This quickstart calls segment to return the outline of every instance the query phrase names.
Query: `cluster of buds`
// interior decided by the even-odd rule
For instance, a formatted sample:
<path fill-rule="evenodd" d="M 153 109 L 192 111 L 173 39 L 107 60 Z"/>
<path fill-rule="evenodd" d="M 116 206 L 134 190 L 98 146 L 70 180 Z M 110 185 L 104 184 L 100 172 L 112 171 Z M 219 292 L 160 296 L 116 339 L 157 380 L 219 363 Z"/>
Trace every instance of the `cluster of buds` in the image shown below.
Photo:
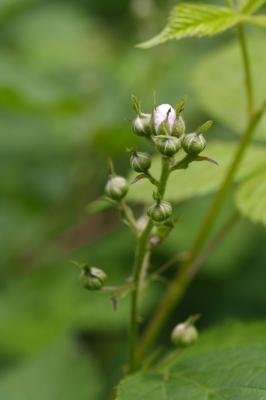
<path fill-rule="evenodd" d="M 185 124 L 181 114 L 187 98 L 186 95 L 183 100 L 179 101 L 175 109 L 170 104 L 163 104 L 157 107 L 154 104 L 152 114 L 142 113 L 141 108 L 141 102 L 137 100 L 135 96 L 132 96 L 132 101 L 133 107 L 137 113 L 137 117 L 133 122 L 133 130 L 137 135 L 145 137 L 148 139 L 152 137 L 158 151 L 162 154 L 168 157 L 172 157 L 182 148 L 188 155 L 197 155 L 204 150 L 206 143 L 202 133 L 209 129 L 212 124 L 212 121 L 208 121 L 197 129 L 194 133 L 185 134 Z"/>
<path fill-rule="evenodd" d="M 136 97 L 132 95 L 132 105 L 137 114 L 136 119 L 132 121 L 133 130 L 137 135 L 145 138 L 157 151 L 163 155 L 165 159 L 173 166 L 175 162 L 174 157 L 182 148 L 187 155 L 183 167 L 187 167 L 188 163 L 196 159 L 204 159 L 197 156 L 205 149 L 206 142 L 202 134 L 212 125 L 212 121 L 208 121 L 197 129 L 196 132 L 185 134 L 185 123 L 181 115 L 188 96 L 179 101 L 175 109 L 169 104 L 163 104 L 157 107 L 155 104 L 155 95 L 151 114 L 141 112 L 141 101 L 138 101 Z M 156 185 L 156 180 L 152 179 L 151 175 L 148 171 L 151 166 L 151 157 L 146 153 L 141 153 L 136 151 L 136 149 L 127 149 L 131 154 L 131 165 L 134 171 L 141 173 L 133 182 L 134 183 L 144 177 L 149 178 L 152 183 Z M 157 223 L 161 223 L 167 219 L 172 214 L 172 208 L 169 203 L 162 201 L 161 196 L 157 194 L 153 196 L 155 202 L 147 211 L 148 216 Z"/>

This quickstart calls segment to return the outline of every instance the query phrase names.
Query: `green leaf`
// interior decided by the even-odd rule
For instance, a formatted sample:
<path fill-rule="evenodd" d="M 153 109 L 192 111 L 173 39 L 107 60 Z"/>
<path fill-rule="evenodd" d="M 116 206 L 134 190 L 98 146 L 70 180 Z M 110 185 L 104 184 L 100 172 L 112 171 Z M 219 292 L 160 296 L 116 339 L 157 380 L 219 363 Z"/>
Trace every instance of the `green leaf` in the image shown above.
<path fill-rule="evenodd" d="M 256 222 L 260 222 L 266 225 L 266 173 L 265 168 L 260 173 L 256 174 L 249 179 L 245 180 L 238 188 L 235 196 L 236 203 L 239 209 L 245 216 L 249 217 L 252 221 Z"/>
<path fill-rule="evenodd" d="M 38 357 L 28 362 L 22 364 L 6 373 L 0 380 L 0 384 L 7 399 L 18 400 L 48 400 L 56 400 L 60 399 L 69 400 L 96 400 L 101 396 L 103 385 L 94 361 L 89 354 L 83 354 L 69 341 L 65 340 L 61 343 L 52 347 Z"/>
<path fill-rule="evenodd" d="M 227 348 L 231 346 L 248 345 L 253 343 L 257 343 L 266 345 L 266 338 L 264 333 L 266 328 L 266 321 L 264 320 L 245 322 L 232 320 L 228 320 L 219 324 L 214 327 L 200 333 L 198 341 L 194 344 L 186 349 L 186 351 L 182 357 L 186 358 L 193 355 L 200 354 L 210 351 Z"/>
<path fill-rule="evenodd" d="M 193 90 L 201 106 L 208 116 L 215 121 L 219 121 L 237 133 L 243 133 L 247 122 L 247 109 L 246 94 L 244 84 L 244 77 L 241 54 L 238 41 L 233 41 L 220 48 L 216 51 L 211 52 L 203 61 L 197 64 L 191 79 L 191 90 Z M 252 72 L 254 91 L 254 97 L 256 100 L 256 107 L 260 107 L 265 100 L 264 75 L 265 77 L 265 58 L 261 55 L 265 53 L 265 32 L 261 31 L 258 33 L 249 35 L 248 40 L 248 46 L 249 56 L 252 61 Z M 266 115 L 264 115 L 256 131 L 256 137 L 266 139 Z"/>
<path fill-rule="evenodd" d="M 208 144 L 202 155 L 211 157 L 220 164 L 219 166 L 213 165 L 207 162 L 193 162 L 188 169 L 173 172 L 170 177 L 165 196 L 167 200 L 177 202 L 192 198 L 196 196 L 202 196 L 216 191 L 220 186 L 227 172 L 229 166 L 236 151 L 237 143 L 223 142 L 213 142 Z M 260 170 L 266 167 L 266 150 L 258 146 L 252 145 L 247 152 L 235 179 L 237 181 L 239 181 L 255 172 Z M 148 185 L 146 180 L 142 180 L 131 186 L 129 194 L 127 198 L 131 200 L 144 203 L 148 203 L 152 202 L 152 193 L 153 189 L 152 185 Z M 153 161 L 151 171 L 153 176 L 158 177 L 160 169 L 160 157 L 156 157 Z M 128 179 L 131 181 L 135 178 L 133 173 Z"/>
<path fill-rule="evenodd" d="M 261 8 L 266 1 L 266 0 L 238 0 L 239 10 L 243 13 L 249 14 L 254 12 Z"/>
<path fill-rule="evenodd" d="M 254 345 L 238 347 L 215 351 L 175 362 L 168 371 L 138 373 L 124 380 L 118 389 L 118 400 L 131 400 L 135 399 L 156 400 L 168 399 L 175 400 L 189 400 L 224 399 L 228 400 L 239 399 L 258 400 L 266 397 L 266 382 L 265 378 L 266 370 L 266 346 Z"/>
<path fill-rule="evenodd" d="M 233 10 L 225 7 L 221 7 L 202 3 L 181 3 L 173 8 L 167 25 L 163 31 L 152 39 L 137 46 L 143 48 L 148 48 L 159 44 L 171 39 L 178 39 L 195 36 L 203 36 L 207 35 L 211 36 L 220 33 L 236 24 L 238 20 L 238 17 Z"/>

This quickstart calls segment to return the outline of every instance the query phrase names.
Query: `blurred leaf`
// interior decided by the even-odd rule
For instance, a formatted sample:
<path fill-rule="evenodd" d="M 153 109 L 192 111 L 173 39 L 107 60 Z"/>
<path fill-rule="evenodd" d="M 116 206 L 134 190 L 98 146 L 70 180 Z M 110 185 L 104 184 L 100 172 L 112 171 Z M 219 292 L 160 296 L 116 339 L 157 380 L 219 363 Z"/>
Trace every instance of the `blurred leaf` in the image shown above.
<path fill-rule="evenodd" d="M 226 174 L 237 148 L 237 143 L 227 142 L 213 142 L 208 144 L 206 149 L 202 154 L 215 159 L 219 163 L 219 167 L 206 162 L 193 162 L 187 170 L 182 170 L 173 172 L 170 177 L 165 196 L 167 200 L 177 202 L 197 196 L 201 196 L 216 191 L 220 186 Z M 266 150 L 262 147 L 251 145 L 247 151 L 236 176 L 235 180 L 239 181 L 266 166 Z M 142 180 L 131 186 L 128 199 L 138 202 L 150 203 L 152 200 L 152 185 L 147 185 L 146 181 Z M 152 165 L 151 172 L 153 176 L 158 177 L 160 166 L 160 157 L 155 157 Z M 127 180 L 132 181 L 135 175 L 132 173 Z"/>
<path fill-rule="evenodd" d="M 249 217 L 252 221 L 256 222 L 260 222 L 266 225 L 266 173 L 265 169 L 246 180 L 241 183 L 237 189 L 235 196 L 236 203 L 239 209 L 245 216 Z"/>
<path fill-rule="evenodd" d="M 238 17 L 234 11 L 228 8 L 208 4 L 190 3 L 180 3 L 172 10 L 168 24 L 163 31 L 152 39 L 137 46 L 139 47 L 148 48 L 157 45 L 171 39 L 179 39 L 191 36 L 202 36 L 207 35 L 211 36 L 220 33 L 236 24 L 238 20 Z"/>
<path fill-rule="evenodd" d="M 188 400 L 204 400 L 208 398 L 219 399 L 217 398 L 230 399 L 239 398 L 253 400 L 257 400 L 265 396 L 266 388 L 265 378 L 266 368 L 266 346 L 253 345 L 245 346 L 213 351 L 209 353 L 196 356 L 175 362 L 167 371 L 155 372 L 138 373 L 126 379 L 120 385 L 118 391 L 118 400 L 129 400 L 143 397 L 146 400 L 157 400 L 165 398 Z"/>
<path fill-rule="evenodd" d="M 18 400 L 56 400 L 60 399 L 69 400 L 94 400 L 98 399 L 102 392 L 102 379 L 97 371 L 97 366 L 94 361 L 86 351 L 84 355 L 69 341 L 64 340 L 59 344 L 51 348 L 39 357 L 20 365 L 0 378 L 0 382 L 7 399 Z"/>
<path fill-rule="evenodd" d="M 262 7 L 266 0 L 238 0 L 237 2 L 239 6 L 241 12 L 247 14 L 252 13 L 256 11 Z"/>
<path fill-rule="evenodd" d="M 127 330 L 129 301 L 128 297 L 119 301 L 117 311 L 113 311 L 113 306 L 107 293 L 89 291 L 84 289 L 79 280 L 80 270 L 71 263 L 71 259 L 81 262 L 83 260 L 105 271 L 108 277 L 107 285 L 124 285 L 131 273 L 131 267 L 134 257 L 131 232 L 122 229 L 93 242 L 83 250 L 61 258 L 58 262 L 55 247 L 51 246 L 43 249 L 44 255 L 37 262 L 38 269 L 26 272 L 20 272 L 18 264 L 16 274 L 11 272 L 6 278 L 4 284 L 0 291 L 0 318 L 1 322 L 0 337 L 0 346 L 13 354 L 32 354 L 55 340 L 65 332 L 74 331 L 98 332 L 111 334 Z M 142 311 L 145 316 L 157 297 L 157 291 L 151 290 L 147 297 Z M 61 243 L 61 252 L 65 248 L 68 244 Z M 56 261 L 46 261 L 52 259 Z"/>
<path fill-rule="evenodd" d="M 191 83 L 192 90 L 196 91 L 197 98 L 201 106 L 212 119 L 220 121 L 231 129 L 239 133 L 243 133 L 247 120 L 247 108 L 245 88 L 243 84 L 244 78 L 241 55 L 239 45 L 236 41 L 229 43 L 208 55 L 204 60 L 197 65 Z M 262 32 L 259 34 L 250 34 L 248 37 L 248 49 L 251 61 L 252 75 L 255 79 L 253 81 L 256 102 L 258 107 L 265 101 L 264 78 L 266 61 L 265 44 L 266 34 Z M 265 139 L 266 137 L 266 117 L 265 114 L 257 129 L 256 136 Z M 226 65 L 226 74 L 223 66 Z"/>
<path fill-rule="evenodd" d="M 266 321 L 255 321 L 245 322 L 232 320 L 228 320 L 204 331 L 200 332 L 199 338 L 192 346 L 187 348 L 181 357 L 187 358 L 189 356 L 218 349 L 222 349 L 231 346 L 240 346 L 254 343 L 266 345 L 266 338 L 264 333 L 266 328 Z"/>

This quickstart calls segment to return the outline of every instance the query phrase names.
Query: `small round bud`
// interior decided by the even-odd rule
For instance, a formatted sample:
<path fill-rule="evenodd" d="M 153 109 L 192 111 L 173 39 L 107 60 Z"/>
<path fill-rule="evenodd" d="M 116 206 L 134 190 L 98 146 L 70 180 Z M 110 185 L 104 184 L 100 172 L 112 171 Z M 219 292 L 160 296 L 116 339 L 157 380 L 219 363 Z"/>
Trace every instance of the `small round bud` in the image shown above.
<path fill-rule="evenodd" d="M 143 113 L 139 116 L 133 121 L 133 132 L 139 136 L 151 135 L 151 127 L 150 123 L 151 119 L 151 114 L 146 114 Z"/>
<path fill-rule="evenodd" d="M 154 128 L 157 135 L 162 134 L 168 133 L 170 135 L 172 132 L 173 127 L 176 117 L 176 113 L 174 109 L 168 104 L 162 104 L 156 108 L 153 115 L 154 123 Z"/>
<path fill-rule="evenodd" d="M 197 330 L 194 325 L 187 322 L 185 322 L 177 325 L 172 332 L 171 336 L 171 340 L 174 345 L 184 347 L 189 345 L 193 343 L 197 340 L 198 336 L 198 334 Z"/>
<path fill-rule="evenodd" d="M 203 151 L 206 145 L 206 142 L 202 134 L 192 133 L 191 134 L 185 135 L 185 136 L 182 141 L 182 146 L 185 152 L 192 155 L 196 155 Z"/>
<path fill-rule="evenodd" d="M 108 181 L 105 187 L 105 192 L 107 196 L 114 200 L 119 200 L 126 196 L 126 195 L 128 191 L 128 185 L 126 180 L 124 177 L 116 176 L 115 177 L 111 176 Z"/>
<path fill-rule="evenodd" d="M 133 153 L 130 160 L 131 166 L 135 172 L 146 172 L 151 166 L 151 158 L 149 154 L 147 153 L 140 152 L 136 152 L 134 153 Z"/>
<path fill-rule="evenodd" d="M 95 267 L 91 267 L 91 266 L 86 265 L 82 267 L 82 270 L 80 276 L 80 280 L 84 287 L 85 288 L 91 290 L 100 290 L 107 278 L 106 274 L 101 270 Z"/>
<path fill-rule="evenodd" d="M 184 133 L 185 131 L 185 123 L 181 115 L 178 115 L 178 116 L 175 121 L 173 126 L 172 135 L 173 136 L 180 138 Z"/>
<path fill-rule="evenodd" d="M 162 222 L 171 216 L 172 212 L 172 208 L 170 203 L 161 201 L 158 201 L 155 203 L 147 210 L 147 214 L 150 218 L 156 222 Z"/>
<path fill-rule="evenodd" d="M 182 146 L 181 141 L 179 138 L 170 136 L 165 136 L 161 135 L 156 137 L 156 146 L 159 152 L 164 155 L 167 156 L 171 157 L 172 156 L 178 152 Z"/>

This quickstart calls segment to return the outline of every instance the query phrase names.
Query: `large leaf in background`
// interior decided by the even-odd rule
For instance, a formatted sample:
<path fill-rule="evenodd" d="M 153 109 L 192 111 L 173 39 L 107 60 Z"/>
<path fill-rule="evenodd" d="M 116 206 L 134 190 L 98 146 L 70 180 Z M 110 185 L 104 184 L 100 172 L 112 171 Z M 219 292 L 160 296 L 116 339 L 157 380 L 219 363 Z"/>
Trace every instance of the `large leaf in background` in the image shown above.
<path fill-rule="evenodd" d="M 101 397 L 103 385 L 102 378 L 97 371 L 97 367 L 94 361 L 87 352 L 82 354 L 81 349 L 75 348 L 71 342 L 63 339 L 60 344 L 51 348 L 37 358 L 31 360 L 16 367 L 10 372 L 6 372 L 0 379 L 0 385 L 5 396 L 3 399 L 11 400 L 56 400 L 60 399 L 69 400 L 95 400 Z"/>
<path fill-rule="evenodd" d="M 254 17 L 246 14 L 253 12 L 260 8 L 264 2 L 263 0 L 259 1 L 248 1 L 242 4 L 242 10 L 236 12 L 233 8 L 221 7 L 215 5 L 200 3 L 181 3 L 174 7 L 170 15 L 169 22 L 161 33 L 150 40 L 137 46 L 145 49 L 151 47 L 172 39 L 181 39 L 186 37 L 201 36 L 212 36 L 220 33 L 234 26 L 238 23 L 246 22 L 247 23 L 258 25 L 256 20 L 260 18 L 260 26 L 265 26 L 262 20 L 265 20 L 265 16 Z"/>
<path fill-rule="evenodd" d="M 239 45 L 235 40 L 213 52 L 197 65 L 191 80 L 191 89 L 195 91 L 198 100 L 201 106 L 212 119 L 218 120 L 238 133 L 243 133 L 247 120 L 247 111 L 246 96 L 244 84 L 244 78 L 241 55 Z M 255 97 L 257 106 L 260 106 L 265 99 L 265 82 L 264 78 L 265 74 L 266 57 L 265 48 L 266 33 L 262 32 L 259 34 L 250 34 L 248 37 L 248 50 L 250 56 Z M 256 136 L 260 138 L 266 139 L 266 115 L 258 126 Z"/>
<path fill-rule="evenodd" d="M 239 209 L 245 216 L 249 217 L 252 221 L 256 222 L 260 222 L 266 225 L 266 173 L 265 169 L 258 173 L 241 183 L 236 192 L 235 197 L 236 203 Z"/>
<path fill-rule="evenodd" d="M 173 400 L 189 400 L 224 399 L 231 400 L 235 399 L 256 400 L 264 398 L 266 393 L 266 346 L 254 345 L 238 347 L 219 350 L 185 359 L 176 362 L 168 369 L 157 372 L 138 373 L 128 378 L 119 386 L 118 393 L 118 400 L 131 400 L 135 399 L 158 400 L 170 398 Z"/>
<path fill-rule="evenodd" d="M 213 192 L 219 188 L 226 174 L 232 158 L 236 151 L 237 147 L 237 143 L 223 142 L 211 142 L 201 155 L 210 157 L 218 162 L 219 166 L 214 165 L 207 162 L 195 162 L 191 164 L 188 169 L 175 171 L 171 174 L 167 188 L 166 195 L 166 199 L 176 202 L 191 198 L 197 196 L 201 196 Z M 266 150 L 262 147 L 251 145 L 246 153 L 235 179 L 237 181 L 241 180 L 255 172 L 260 170 L 266 166 Z M 128 199 L 140 202 L 148 203 L 152 202 L 152 193 L 153 189 L 152 185 L 147 185 L 147 180 L 143 179 L 131 186 Z M 160 156 L 154 159 L 151 172 L 157 177 L 160 169 Z M 131 174 L 128 181 L 133 181 L 135 175 Z"/>

